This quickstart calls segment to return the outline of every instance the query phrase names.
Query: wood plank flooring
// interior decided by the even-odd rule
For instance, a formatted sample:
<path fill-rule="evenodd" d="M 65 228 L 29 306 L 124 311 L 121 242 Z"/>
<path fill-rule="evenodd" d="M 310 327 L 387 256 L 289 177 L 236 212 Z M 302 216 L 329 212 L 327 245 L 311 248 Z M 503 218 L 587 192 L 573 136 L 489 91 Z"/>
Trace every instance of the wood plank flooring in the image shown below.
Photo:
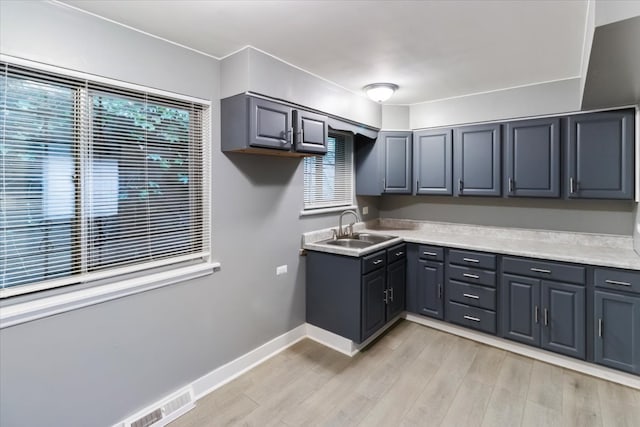
<path fill-rule="evenodd" d="M 274 426 L 283 427 L 306 426 L 491 426 L 640 427 L 640 391 L 560 368 L 406 321 L 400 321 L 377 341 L 352 359 L 310 340 L 305 339 L 200 400 L 195 408 L 169 425 L 173 427 L 229 426 Z"/>

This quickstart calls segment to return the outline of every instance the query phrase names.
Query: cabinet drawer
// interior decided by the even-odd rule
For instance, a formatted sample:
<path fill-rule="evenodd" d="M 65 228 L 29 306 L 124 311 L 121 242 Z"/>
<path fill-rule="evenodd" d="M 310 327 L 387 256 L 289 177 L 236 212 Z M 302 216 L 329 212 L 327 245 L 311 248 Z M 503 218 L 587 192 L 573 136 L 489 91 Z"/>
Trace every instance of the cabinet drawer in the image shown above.
<path fill-rule="evenodd" d="M 477 307 L 495 311 L 496 307 L 496 289 L 458 282 L 454 280 L 450 280 L 448 283 L 446 293 L 448 299 L 454 301 Z"/>
<path fill-rule="evenodd" d="M 523 259 L 510 257 L 503 257 L 503 271 L 506 273 L 513 273 L 533 277 L 541 278 L 580 284 L 585 285 L 585 268 L 580 266 L 570 265 L 565 264 L 527 259 Z"/>
<path fill-rule="evenodd" d="M 496 270 L 496 256 L 497 255 L 470 251 L 451 249 L 449 252 L 449 261 L 450 263 L 492 270 Z"/>
<path fill-rule="evenodd" d="M 633 271 L 598 268 L 595 271 L 595 278 L 594 282 L 597 287 L 619 290 L 640 294 L 640 271 Z"/>
<path fill-rule="evenodd" d="M 451 322 L 477 329 L 488 333 L 495 334 L 496 332 L 496 316 L 495 312 L 465 305 L 450 301 L 449 302 L 447 307 L 449 315 L 449 319 Z"/>
<path fill-rule="evenodd" d="M 386 250 L 387 263 L 391 263 L 398 260 L 405 259 L 406 257 L 406 246 L 405 244 L 401 244 L 393 247 Z"/>
<path fill-rule="evenodd" d="M 386 260 L 386 255 L 385 251 L 381 251 L 370 255 L 368 255 L 362 258 L 362 274 L 366 274 L 372 271 L 382 267 L 386 265 L 385 258 Z"/>
<path fill-rule="evenodd" d="M 424 259 L 438 261 L 443 261 L 444 257 L 444 249 L 440 247 L 435 246 L 423 245 L 419 245 L 418 250 L 419 258 Z"/>
<path fill-rule="evenodd" d="M 496 288 L 496 274 L 494 271 L 480 270 L 480 269 L 454 265 L 449 265 L 448 268 L 449 274 L 449 278 L 475 284 L 479 284 Z"/>

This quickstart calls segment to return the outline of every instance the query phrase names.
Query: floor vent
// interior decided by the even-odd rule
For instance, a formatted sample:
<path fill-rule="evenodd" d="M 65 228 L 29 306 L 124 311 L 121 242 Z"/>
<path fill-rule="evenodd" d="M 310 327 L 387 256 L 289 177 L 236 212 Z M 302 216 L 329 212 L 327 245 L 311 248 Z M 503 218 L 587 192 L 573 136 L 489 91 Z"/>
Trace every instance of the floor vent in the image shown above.
<path fill-rule="evenodd" d="M 163 399 L 157 403 L 136 414 L 123 422 L 120 426 L 127 427 L 160 427 L 166 425 L 191 409 L 195 406 L 193 391 L 190 387 L 179 391 Z"/>

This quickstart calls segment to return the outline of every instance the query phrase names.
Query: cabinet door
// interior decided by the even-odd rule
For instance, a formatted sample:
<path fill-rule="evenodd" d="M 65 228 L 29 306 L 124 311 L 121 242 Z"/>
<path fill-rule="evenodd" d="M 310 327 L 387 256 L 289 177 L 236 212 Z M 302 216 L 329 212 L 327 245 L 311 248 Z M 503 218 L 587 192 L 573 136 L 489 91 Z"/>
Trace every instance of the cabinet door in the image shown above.
<path fill-rule="evenodd" d="M 388 321 L 401 313 L 405 308 L 405 292 L 406 274 L 405 259 L 394 262 L 387 267 L 387 298 L 388 302 L 387 307 L 387 313 L 386 320 Z"/>
<path fill-rule="evenodd" d="M 435 318 L 442 319 L 444 312 L 443 308 L 444 306 L 443 301 L 444 271 L 442 263 L 423 260 L 418 260 L 418 268 L 416 292 L 416 306 L 418 314 L 430 316 Z"/>
<path fill-rule="evenodd" d="M 381 132 L 378 137 L 382 139 L 384 146 L 384 164 L 383 185 L 385 193 L 410 194 L 412 191 L 411 155 L 412 157 L 411 132 Z"/>
<path fill-rule="evenodd" d="M 435 130 L 415 132 L 413 136 L 414 152 L 414 166 L 416 186 L 415 194 L 453 195 L 452 178 L 452 129 L 443 129 L 441 130 Z"/>
<path fill-rule="evenodd" d="M 454 131 L 454 196 L 501 196 L 501 137 L 499 124 L 491 124 L 489 125 L 480 125 L 457 128 Z"/>
<path fill-rule="evenodd" d="M 503 337 L 522 342 L 531 345 L 540 346 L 540 284 L 539 280 L 504 274 L 503 273 L 501 288 L 501 301 L 502 331 Z"/>
<path fill-rule="evenodd" d="M 567 182 L 567 189 L 568 197 L 575 198 L 632 199 L 634 191 L 634 115 L 630 110 L 616 112 L 605 112 L 570 116 L 567 120 L 568 131 Z"/>
<path fill-rule="evenodd" d="M 293 131 L 291 119 L 292 115 L 291 108 L 274 102 L 252 97 L 249 101 L 249 146 L 289 150 L 291 149 L 291 140 Z"/>
<path fill-rule="evenodd" d="M 328 132 L 327 117 L 322 115 L 301 110 L 293 110 L 293 119 L 295 126 L 294 132 L 295 136 L 295 151 L 300 152 L 323 154 L 327 153 L 327 144 Z"/>
<path fill-rule="evenodd" d="M 595 314 L 594 318 L 595 344 L 595 359 L 597 363 L 636 374 L 640 373 L 640 297 L 634 297 L 616 293 L 596 290 L 595 295 Z"/>
<path fill-rule="evenodd" d="M 386 280 L 385 281 L 386 272 L 386 268 L 381 268 L 372 272 L 362 276 L 362 317 L 361 326 L 362 330 L 360 343 L 369 337 L 385 324 L 386 306 L 385 302 Z"/>
<path fill-rule="evenodd" d="M 506 139 L 506 149 L 505 192 L 508 197 L 560 197 L 560 120 L 555 118 L 506 123 L 505 127 Z"/>
<path fill-rule="evenodd" d="M 583 359 L 586 355 L 585 316 L 585 290 L 583 286 L 553 282 L 542 281 L 542 320 L 543 324 L 542 337 L 542 347 L 552 351 Z"/>

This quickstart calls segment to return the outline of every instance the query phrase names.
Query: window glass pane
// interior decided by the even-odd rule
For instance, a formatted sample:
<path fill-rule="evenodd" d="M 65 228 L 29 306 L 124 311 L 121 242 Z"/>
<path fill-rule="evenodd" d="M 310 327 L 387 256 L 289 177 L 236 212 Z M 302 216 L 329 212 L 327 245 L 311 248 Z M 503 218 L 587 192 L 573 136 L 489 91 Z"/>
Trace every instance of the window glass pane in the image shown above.
<path fill-rule="evenodd" d="M 19 78 L 2 74 L 0 78 L 0 131 L 2 135 L 0 148 L 0 287 L 4 288 L 61 276 L 69 275 L 75 267 L 71 258 L 75 240 L 71 232 L 75 214 L 75 196 L 73 147 L 75 135 L 75 118 L 74 114 L 76 91 L 73 87 L 28 77 Z"/>
<path fill-rule="evenodd" d="M 323 156 L 306 157 L 304 161 L 304 209 L 313 209 L 351 205 L 353 201 L 353 151 L 351 139 L 343 136 L 333 135 L 328 138 L 327 145 L 327 153 Z"/>
<path fill-rule="evenodd" d="M 200 185 L 200 177 L 192 173 L 195 147 L 191 147 L 190 111 L 108 94 L 92 94 L 93 145 L 92 150 L 91 177 L 93 188 L 89 211 L 90 231 L 88 269 L 131 263 L 144 259 L 150 260 L 187 252 L 194 246 L 195 224 L 192 211 L 194 198 Z"/>

